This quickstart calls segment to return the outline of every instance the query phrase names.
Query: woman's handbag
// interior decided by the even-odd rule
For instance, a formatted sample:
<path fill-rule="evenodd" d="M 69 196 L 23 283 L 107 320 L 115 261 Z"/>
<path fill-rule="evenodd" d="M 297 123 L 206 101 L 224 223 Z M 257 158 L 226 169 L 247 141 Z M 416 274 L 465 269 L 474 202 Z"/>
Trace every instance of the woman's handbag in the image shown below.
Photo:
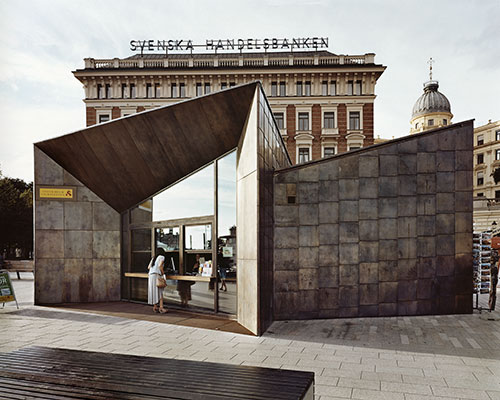
<path fill-rule="evenodd" d="M 159 288 L 165 288 L 167 284 L 166 285 L 166 280 L 163 276 L 159 276 L 157 277 L 156 286 Z"/>

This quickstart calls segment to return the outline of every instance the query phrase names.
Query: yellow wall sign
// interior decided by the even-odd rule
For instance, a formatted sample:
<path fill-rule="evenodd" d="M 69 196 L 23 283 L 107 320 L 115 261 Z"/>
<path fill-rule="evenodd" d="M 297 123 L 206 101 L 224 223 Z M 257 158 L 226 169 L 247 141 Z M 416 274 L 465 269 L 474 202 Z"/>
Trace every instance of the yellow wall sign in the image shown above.
<path fill-rule="evenodd" d="M 48 198 L 69 199 L 73 199 L 74 197 L 74 190 L 71 188 L 39 188 L 39 198 Z"/>

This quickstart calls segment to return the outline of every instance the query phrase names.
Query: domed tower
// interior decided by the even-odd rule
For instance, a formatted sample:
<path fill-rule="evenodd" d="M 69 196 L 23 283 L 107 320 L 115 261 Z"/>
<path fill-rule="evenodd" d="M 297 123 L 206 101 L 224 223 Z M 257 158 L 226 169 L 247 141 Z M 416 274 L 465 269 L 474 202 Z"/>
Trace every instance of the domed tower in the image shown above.
<path fill-rule="evenodd" d="M 439 85 L 438 81 L 432 80 L 432 57 L 429 62 L 430 66 L 430 80 L 424 83 L 424 92 L 417 100 L 414 105 L 410 122 L 411 126 L 410 131 L 411 134 L 416 133 L 450 124 L 453 116 L 451 109 L 450 103 L 444 94 L 438 91 Z"/>

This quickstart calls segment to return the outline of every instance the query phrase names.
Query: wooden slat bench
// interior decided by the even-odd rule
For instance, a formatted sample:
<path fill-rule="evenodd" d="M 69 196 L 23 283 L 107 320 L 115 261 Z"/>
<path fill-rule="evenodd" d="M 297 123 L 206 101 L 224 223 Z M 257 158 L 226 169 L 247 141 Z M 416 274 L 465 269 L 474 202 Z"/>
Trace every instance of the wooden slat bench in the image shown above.
<path fill-rule="evenodd" d="M 20 272 L 29 272 L 34 273 L 34 265 L 33 261 L 4 261 L 4 263 L 0 269 L 2 270 L 6 270 L 10 272 L 16 272 L 18 277 L 16 278 L 21 279 L 20 274 Z"/>
<path fill-rule="evenodd" d="M 194 399 L 200 400 L 287 399 L 297 399 L 314 400 L 314 373 L 297 371 L 162 358 L 146 357 L 41 347 L 30 347 L 7 353 L 0 353 L 0 399 L 33 398 L 56 399 L 68 398 L 91 399 Z"/>

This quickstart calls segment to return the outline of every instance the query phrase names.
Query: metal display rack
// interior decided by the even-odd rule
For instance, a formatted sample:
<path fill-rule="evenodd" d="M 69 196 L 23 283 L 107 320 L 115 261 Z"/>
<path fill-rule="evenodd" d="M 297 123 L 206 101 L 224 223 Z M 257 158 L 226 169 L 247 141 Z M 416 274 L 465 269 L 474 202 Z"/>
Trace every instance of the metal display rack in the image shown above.
<path fill-rule="evenodd" d="M 491 243 L 492 231 L 485 231 L 483 232 L 473 232 L 473 266 L 474 292 L 476 295 L 476 308 L 479 308 L 479 294 L 488 294 L 490 289 L 491 270 L 492 260 L 492 252 Z"/>

